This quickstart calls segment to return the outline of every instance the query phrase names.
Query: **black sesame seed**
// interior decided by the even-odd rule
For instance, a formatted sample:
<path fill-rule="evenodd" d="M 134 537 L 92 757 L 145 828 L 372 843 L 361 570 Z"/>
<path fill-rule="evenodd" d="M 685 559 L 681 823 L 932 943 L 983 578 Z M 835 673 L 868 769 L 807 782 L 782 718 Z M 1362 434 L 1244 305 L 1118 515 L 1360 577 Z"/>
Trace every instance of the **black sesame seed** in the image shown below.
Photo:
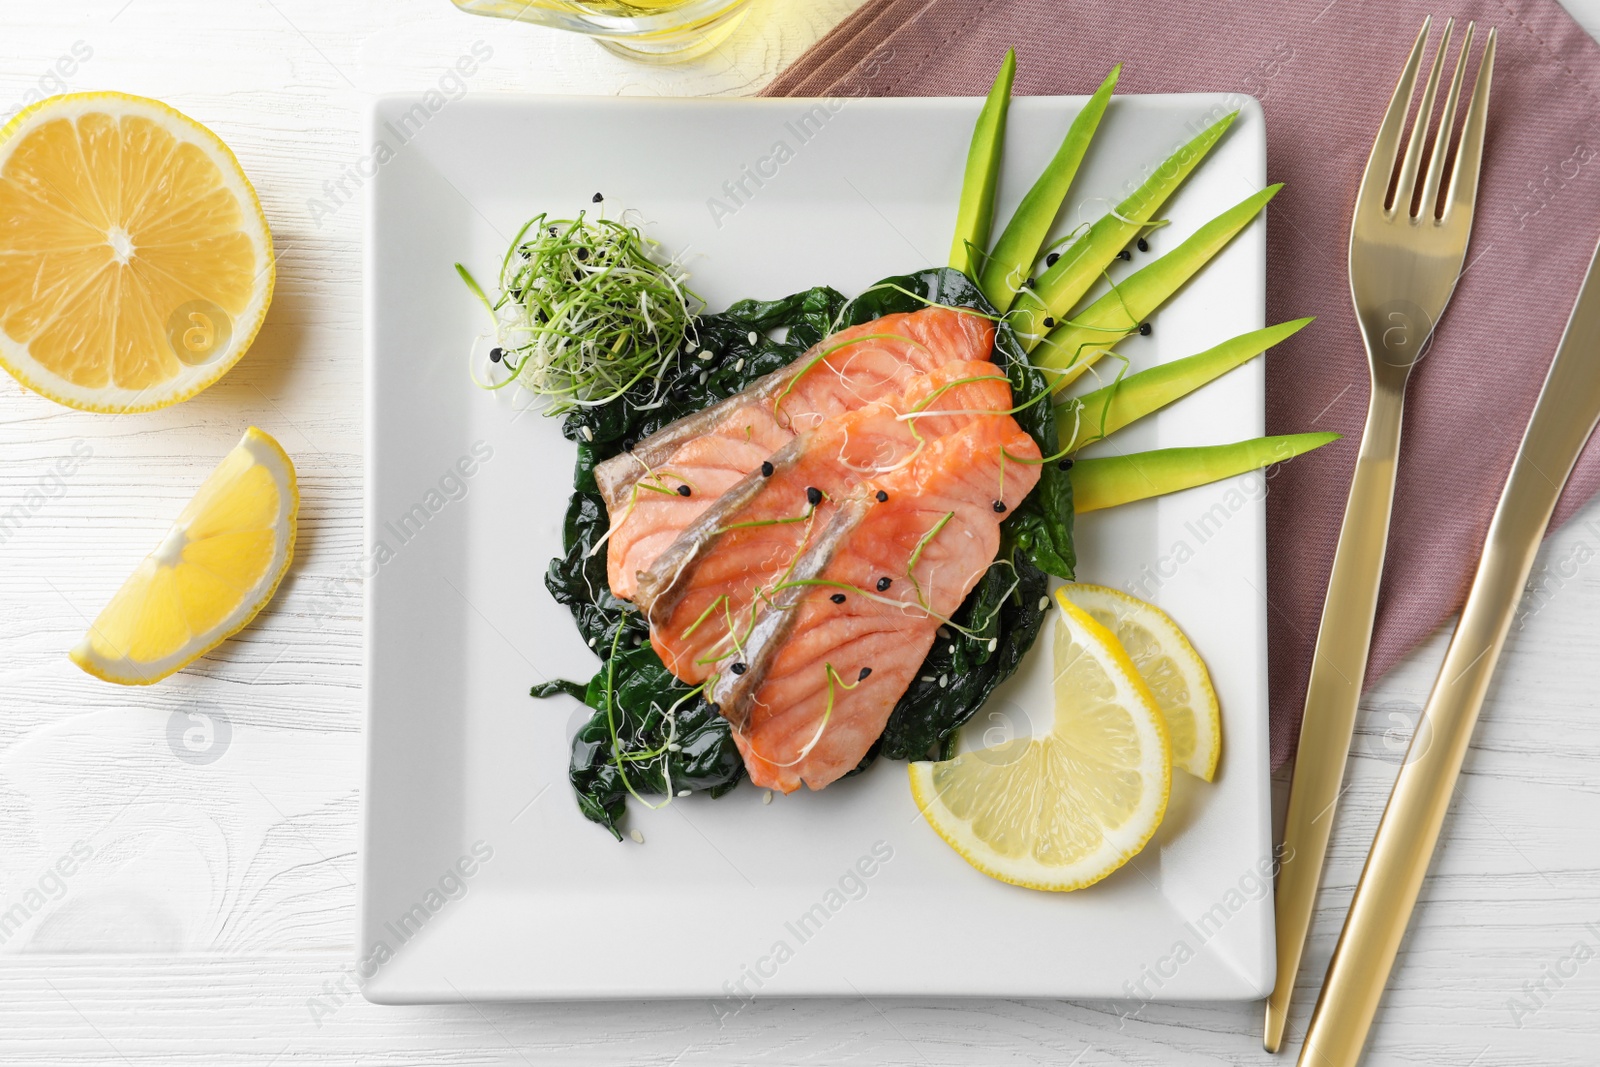
<path fill-rule="evenodd" d="M 581 261 L 587 260 L 589 256 L 589 250 L 584 247 L 578 247 L 575 257 Z"/>
<path fill-rule="evenodd" d="M 1117 259 L 1125 261 L 1131 260 L 1132 257 L 1131 253 L 1126 248 L 1118 252 Z"/>
<path fill-rule="evenodd" d="M 889 499 L 887 492 L 880 489 L 876 494 L 876 498 L 878 502 L 885 502 Z"/>
<path fill-rule="evenodd" d="M 499 347 L 496 347 L 490 350 L 489 357 L 491 361 L 496 363 L 500 362 L 504 354 L 503 349 Z"/>
<path fill-rule="evenodd" d="M 846 598 L 845 594 L 841 593 L 836 593 L 831 595 L 829 599 L 836 604 L 842 604 L 845 602 Z"/>
<path fill-rule="evenodd" d="M 1000 500 L 995 500 L 993 503 L 993 510 L 997 513 L 1004 513 L 1007 509 L 1006 504 Z"/>
<path fill-rule="evenodd" d="M 557 228 L 553 226 L 549 228 L 549 235 L 553 238 L 558 236 Z"/>
<path fill-rule="evenodd" d="M 1045 261 L 1047 268 L 1052 266 L 1060 259 L 1060 253 L 1052 252 L 1047 256 Z"/>
<path fill-rule="evenodd" d="M 1056 324 L 1054 317 L 1047 316 L 1043 320 L 1044 327 L 1048 328 L 1053 328 Z"/>
<path fill-rule="evenodd" d="M 821 503 L 823 496 L 821 490 L 815 487 L 808 487 L 806 490 L 806 497 L 809 504 L 813 506 L 817 506 Z"/>
<path fill-rule="evenodd" d="M 771 462 L 767 461 L 763 461 L 760 468 L 761 473 L 763 477 L 771 477 L 774 472 L 774 468 Z"/>
<path fill-rule="evenodd" d="M 605 197 L 599 192 L 593 193 L 592 202 L 595 203 L 601 203 Z"/>
<path fill-rule="evenodd" d="M 1058 469 L 1064 472 L 1071 470 L 1074 464 L 1073 458 L 1064 458 L 1058 462 Z"/>
<path fill-rule="evenodd" d="M 858 682 L 863 681 L 870 676 L 872 672 L 872 668 L 868 667 L 863 667 L 858 674 Z"/>
<path fill-rule="evenodd" d="M 692 492 L 690 485 L 684 485 L 680 485 L 677 490 L 678 495 L 685 497 L 689 497 Z"/>
<path fill-rule="evenodd" d="M 744 674 L 747 668 L 746 664 L 739 662 L 733 662 L 730 667 L 731 672 L 736 676 Z"/>
<path fill-rule="evenodd" d="M 890 588 L 892 581 L 889 577 L 885 576 L 879 579 L 877 583 L 877 588 L 880 592 L 885 591 Z"/>
<path fill-rule="evenodd" d="M 1142 237 L 1138 239 L 1136 246 L 1140 252 L 1149 252 L 1149 242 L 1144 238 Z"/>
<path fill-rule="evenodd" d="M 1142 336 L 1149 336 L 1152 331 L 1152 326 L 1147 322 L 1139 324 L 1138 333 Z"/>
<path fill-rule="evenodd" d="M 1023 288 L 1028 289 L 1032 289 L 1035 284 L 1035 279 L 1031 277 L 1025 281 Z"/>

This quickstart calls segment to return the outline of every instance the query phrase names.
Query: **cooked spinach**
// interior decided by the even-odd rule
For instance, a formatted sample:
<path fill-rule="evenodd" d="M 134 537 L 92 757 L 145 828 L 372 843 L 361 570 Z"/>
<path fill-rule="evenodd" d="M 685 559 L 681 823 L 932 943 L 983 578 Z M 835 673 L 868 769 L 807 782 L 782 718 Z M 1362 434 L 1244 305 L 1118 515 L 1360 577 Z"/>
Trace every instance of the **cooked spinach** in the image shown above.
<path fill-rule="evenodd" d="M 665 365 L 660 384 L 644 383 L 618 401 L 569 413 L 562 433 L 578 445 L 574 490 L 565 518 L 563 556 L 550 563 L 545 583 L 556 600 L 569 608 L 581 635 L 602 659 L 601 669 L 586 685 L 557 681 L 532 688 L 532 696 L 577 695 L 595 712 L 574 738 L 569 778 L 583 814 L 619 837 L 628 794 L 653 795 L 688 790 L 722 796 L 743 777 L 743 766 L 727 724 L 699 694 L 670 675 L 648 643 L 648 629 L 634 606 L 611 595 L 606 577 L 607 512 L 593 479 L 594 466 L 668 424 L 738 392 L 757 378 L 790 363 L 833 330 L 935 303 L 994 313 L 974 283 L 960 272 L 944 268 L 884 280 L 852 300 L 824 286 L 772 301 L 743 301 L 697 321 L 694 341 Z M 1071 489 L 1065 473 L 1053 462 L 1042 465 L 1040 484 L 1006 521 L 1000 556 L 953 618 L 960 630 L 944 629 L 915 681 L 896 707 L 881 739 L 857 771 L 881 753 L 895 759 L 919 759 L 949 752 L 956 732 L 1016 668 L 1039 634 L 1048 573 L 1070 579 L 1073 566 Z M 1053 412 L 1044 378 L 1028 361 L 1009 326 L 997 329 L 996 354 L 1012 383 L 1019 422 L 1048 457 L 1058 450 Z M 664 401 L 655 408 L 640 408 L 652 390 Z"/>

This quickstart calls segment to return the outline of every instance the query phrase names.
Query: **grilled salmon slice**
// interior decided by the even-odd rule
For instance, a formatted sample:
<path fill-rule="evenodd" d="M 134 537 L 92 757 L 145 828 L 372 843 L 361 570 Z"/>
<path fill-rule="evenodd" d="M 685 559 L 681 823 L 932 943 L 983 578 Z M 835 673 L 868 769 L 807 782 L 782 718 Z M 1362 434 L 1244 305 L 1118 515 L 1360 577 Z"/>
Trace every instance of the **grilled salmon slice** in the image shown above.
<path fill-rule="evenodd" d="M 972 313 L 931 307 L 915 312 L 890 315 L 832 334 L 786 367 L 765 376 L 734 396 L 664 427 L 631 450 L 597 465 L 594 475 L 608 509 L 611 531 L 607 545 L 607 574 L 612 592 L 621 599 L 633 600 L 639 575 L 716 499 L 800 433 L 816 428 L 826 419 L 903 392 L 913 380 L 948 362 L 987 360 L 993 344 L 993 323 Z"/>
<path fill-rule="evenodd" d="M 639 578 L 634 601 L 645 609 L 654 647 L 669 670 L 691 684 L 706 680 L 722 662 L 734 659 L 753 626 L 763 598 L 770 596 L 841 502 L 859 494 L 875 500 L 881 481 L 910 462 L 926 444 L 981 418 L 1004 418 L 1013 401 L 1009 382 L 999 368 L 989 362 L 953 362 L 913 381 L 904 393 L 828 419 L 817 429 L 800 434 L 703 511 Z"/>
<path fill-rule="evenodd" d="M 939 628 L 957 609 L 994 560 L 1000 541 L 1000 522 L 1032 490 L 1039 477 L 1037 446 L 1009 415 L 980 419 L 928 445 L 913 462 L 880 481 L 888 501 L 859 496 L 842 505 L 760 612 L 739 659 L 717 674 L 709 694 L 729 721 L 753 783 L 788 793 L 803 784 L 819 790 L 858 766 L 923 663 Z"/>

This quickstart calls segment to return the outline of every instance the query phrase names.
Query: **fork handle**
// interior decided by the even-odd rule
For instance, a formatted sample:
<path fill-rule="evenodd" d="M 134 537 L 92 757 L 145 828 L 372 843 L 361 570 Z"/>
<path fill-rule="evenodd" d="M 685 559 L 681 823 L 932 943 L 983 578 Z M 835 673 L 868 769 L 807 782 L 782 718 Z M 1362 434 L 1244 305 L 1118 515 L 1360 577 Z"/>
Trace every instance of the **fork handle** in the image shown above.
<path fill-rule="evenodd" d="M 1296 977 L 1312 915 L 1350 744 L 1366 666 L 1390 521 L 1401 429 L 1404 382 L 1394 385 L 1373 382 L 1366 423 L 1329 582 L 1311 670 L 1285 822 L 1276 894 L 1277 978 L 1266 1005 L 1264 1047 L 1273 1053 L 1281 1046 Z"/>

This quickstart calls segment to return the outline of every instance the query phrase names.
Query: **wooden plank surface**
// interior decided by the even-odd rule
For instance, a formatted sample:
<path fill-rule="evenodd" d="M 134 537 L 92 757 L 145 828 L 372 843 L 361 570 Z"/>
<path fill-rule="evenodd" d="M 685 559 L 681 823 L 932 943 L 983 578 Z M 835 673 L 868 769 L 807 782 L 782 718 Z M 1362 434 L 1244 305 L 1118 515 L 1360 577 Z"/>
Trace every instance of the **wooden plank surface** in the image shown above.
<path fill-rule="evenodd" d="M 361 541 L 360 207 L 337 187 L 361 158 L 361 107 L 374 93 L 429 87 L 478 41 L 493 49 L 466 91 L 632 94 L 753 93 L 859 0 L 757 0 L 749 22 L 723 50 L 680 68 L 632 65 L 575 36 L 459 15 L 443 0 L 256 0 L 204 5 L 165 0 L 8 5 L 0 112 L 43 92 L 111 88 L 160 97 L 207 123 L 231 144 L 258 187 L 282 254 L 275 304 L 254 350 L 219 386 L 167 412 L 111 418 L 66 411 L 0 378 L 0 514 L 39 488 L 45 498 L 0 540 L 0 911 L 22 903 L 27 918 L 0 941 L 0 1062 L 19 1065 L 150 1064 L 1227 1064 L 1260 1063 L 1260 1006 L 1115 1003 L 764 1001 L 721 1023 L 707 1003 L 377 1008 L 358 998 L 350 979 L 360 752 L 360 591 L 349 575 Z M 1593 1064 L 1600 1026 L 1600 678 L 1600 506 L 1548 543 L 1467 764 L 1451 822 L 1375 1032 L 1372 1064 Z M 257 624 L 185 673 L 152 690 L 124 691 L 86 678 L 62 654 L 220 456 L 252 422 L 277 434 L 298 462 L 303 488 L 300 553 L 289 581 Z M 1439 634 L 1369 696 L 1291 1030 L 1301 1032 L 1369 839 L 1445 643 Z M 70 454 L 81 461 L 57 483 L 49 471 Z M 1600 0 L 1572 7 L 1594 29 Z"/>

